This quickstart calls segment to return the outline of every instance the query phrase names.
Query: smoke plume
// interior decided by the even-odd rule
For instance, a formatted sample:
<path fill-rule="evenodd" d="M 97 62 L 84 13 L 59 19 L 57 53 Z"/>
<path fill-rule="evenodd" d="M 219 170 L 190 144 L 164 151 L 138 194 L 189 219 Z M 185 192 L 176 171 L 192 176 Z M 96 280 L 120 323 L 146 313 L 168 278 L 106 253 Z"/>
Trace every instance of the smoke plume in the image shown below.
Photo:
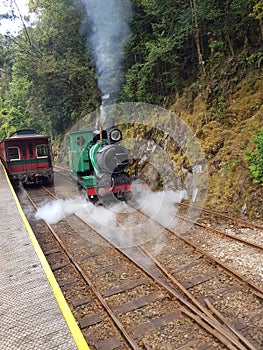
<path fill-rule="evenodd" d="M 123 55 L 123 46 L 130 32 L 129 24 L 132 14 L 132 7 L 129 0 L 81 0 L 85 6 L 91 29 L 89 40 L 89 43 L 92 49 L 96 65 L 98 76 L 98 84 L 103 96 L 103 105 L 106 105 L 114 103 L 123 82 L 123 72 L 121 66 Z"/>

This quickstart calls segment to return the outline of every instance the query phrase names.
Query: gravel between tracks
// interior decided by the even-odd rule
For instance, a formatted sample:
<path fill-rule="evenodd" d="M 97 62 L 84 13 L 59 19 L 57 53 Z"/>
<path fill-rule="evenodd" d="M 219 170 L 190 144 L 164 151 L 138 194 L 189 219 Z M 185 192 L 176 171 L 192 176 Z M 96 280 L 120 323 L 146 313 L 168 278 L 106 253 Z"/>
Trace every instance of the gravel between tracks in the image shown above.
<path fill-rule="evenodd" d="M 215 257 L 218 258 L 229 266 L 236 270 L 246 278 L 246 276 L 250 279 L 261 286 L 263 286 L 263 253 L 253 248 L 249 247 L 242 243 L 238 242 L 232 241 L 223 237 L 211 234 L 203 230 L 197 232 L 192 232 L 188 237 L 190 238 L 204 250 L 208 252 Z M 256 243 L 260 244 L 259 242 Z"/>

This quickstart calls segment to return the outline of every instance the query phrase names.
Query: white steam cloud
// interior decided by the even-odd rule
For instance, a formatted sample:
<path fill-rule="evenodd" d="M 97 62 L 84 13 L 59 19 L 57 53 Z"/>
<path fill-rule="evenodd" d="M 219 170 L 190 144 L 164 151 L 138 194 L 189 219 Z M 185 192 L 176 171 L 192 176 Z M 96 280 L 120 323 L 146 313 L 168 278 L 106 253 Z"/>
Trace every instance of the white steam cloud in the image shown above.
<path fill-rule="evenodd" d="M 171 190 L 166 191 L 154 192 L 149 192 L 147 198 L 144 200 L 139 200 L 138 205 L 139 203 L 140 210 L 165 227 L 170 227 L 176 224 L 177 219 L 176 218 L 177 209 L 178 209 L 177 205 L 183 201 L 188 199 L 187 190 L 177 190 L 175 191 Z"/>
<path fill-rule="evenodd" d="M 87 222 L 94 225 L 94 226 L 99 225 L 108 226 L 109 224 L 114 222 L 114 213 L 110 211 L 102 206 L 96 207 L 91 203 L 80 197 L 76 197 L 75 199 L 61 199 L 55 200 L 45 204 L 37 210 L 35 216 L 37 220 L 42 219 L 49 224 L 56 224 L 61 221 L 67 219 L 70 215 L 75 214 L 79 216 L 88 218 Z"/>
<path fill-rule="evenodd" d="M 55 224 L 59 222 L 60 221 L 64 220 L 70 215 L 76 212 L 82 208 L 83 204 L 84 203 L 79 200 L 73 199 L 65 199 L 67 200 L 58 199 L 45 204 L 38 209 L 35 215 L 36 219 L 42 219 L 48 223 L 49 224 Z"/>
<path fill-rule="evenodd" d="M 121 202 L 108 208 L 101 206 L 96 206 L 80 197 L 74 199 L 56 200 L 43 205 L 36 213 L 36 219 L 42 219 L 51 224 L 55 224 L 62 220 L 66 220 L 74 227 L 74 222 L 69 216 L 75 214 L 97 230 L 103 236 L 113 243 L 122 248 L 136 246 L 158 238 L 158 245 L 160 244 L 163 230 L 162 226 L 166 227 L 176 224 L 176 214 L 179 204 L 182 200 L 187 198 L 187 194 L 185 190 L 179 191 L 166 191 L 154 193 L 150 191 L 137 200 L 136 207 L 140 208 L 142 212 L 146 213 L 149 217 L 148 219 L 144 217 L 140 220 L 135 220 L 132 214 L 136 209 L 123 202 Z M 88 233 L 77 231 L 87 240 L 93 241 L 94 237 Z M 125 220 L 121 225 L 117 224 L 118 218 L 122 213 L 126 216 Z M 158 225 L 157 222 L 163 226 Z"/>
<path fill-rule="evenodd" d="M 123 46 L 130 32 L 129 23 L 132 16 L 132 7 L 129 0 L 81 0 L 85 6 L 88 18 L 91 25 L 91 33 L 89 39 L 96 65 L 98 76 L 98 84 L 104 98 L 104 100 L 110 99 L 110 104 L 114 103 L 123 82 L 123 72 L 121 68 L 121 64 L 123 56 Z"/>

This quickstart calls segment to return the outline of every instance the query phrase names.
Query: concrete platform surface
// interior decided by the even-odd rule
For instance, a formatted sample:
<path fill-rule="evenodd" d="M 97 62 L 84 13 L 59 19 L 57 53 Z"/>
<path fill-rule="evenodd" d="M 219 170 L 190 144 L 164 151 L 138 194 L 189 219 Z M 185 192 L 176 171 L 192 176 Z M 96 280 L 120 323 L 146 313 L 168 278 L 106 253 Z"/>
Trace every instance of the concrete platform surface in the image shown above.
<path fill-rule="evenodd" d="M 7 350 L 14 350 L 41 349 L 46 350 L 53 349 L 60 350 L 89 349 L 64 298 L 52 272 L 41 250 L 29 225 L 23 214 L 20 206 L 3 168 L 0 162 L 0 349 Z"/>

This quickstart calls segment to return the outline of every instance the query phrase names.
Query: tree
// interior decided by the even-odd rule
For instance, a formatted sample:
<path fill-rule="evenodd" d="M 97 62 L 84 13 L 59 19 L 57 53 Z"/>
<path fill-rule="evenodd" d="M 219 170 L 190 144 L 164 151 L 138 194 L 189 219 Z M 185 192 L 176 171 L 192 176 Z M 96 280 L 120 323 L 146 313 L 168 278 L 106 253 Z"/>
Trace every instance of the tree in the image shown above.
<path fill-rule="evenodd" d="M 190 3 L 192 11 L 193 31 L 195 41 L 197 50 L 198 62 L 200 69 L 200 73 L 202 78 L 205 78 L 206 73 L 205 68 L 203 57 L 200 40 L 200 32 L 198 15 L 197 6 L 197 1 L 195 0 L 190 0 Z"/>
<path fill-rule="evenodd" d="M 23 101 L 26 114 L 25 118 L 21 118 L 25 126 L 34 126 L 55 136 L 63 132 L 79 118 L 99 106 L 99 94 L 94 66 L 91 62 L 91 56 L 86 47 L 86 35 L 80 33 L 82 12 L 74 8 L 74 1 L 68 0 L 53 1 L 39 0 L 31 3 L 31 10 L 42 15 L 34 28 L 25 28 L 13 43 L 10 49 L 15 59 L 12 68 L 12 76 L 13 96 L 19 105 Z"/>
<path fill-rule="evenodd" d="M 253 17 L 258 20 L 260 29 L 261 37 L 263 41 L 263 0 L 258 0 L 260 1 L 254 1 L 254 3 L 252 11 L 250 14 L 251 17 Z"/>
<path fill-rule="evenodd" d="M 180 93 L 188 86 L 192 84 L 200 87 L 209 85 L 213 79 L 217 85 L 222 73 L 228 70 L 226 62 L 232 62 L 234 70 L 236 61 L 244 62 L 244 57 L 259 52 L 262 37 L 258 31 L 258 22 L 251 14 L 256 1 L 250 0 L 191 0 L 187 2 L 180 0 L 160 0 L 156 1 L 142 0 L 133 0 L 134 16 L 131 24 L 132 34 L 126 48 L 126 59 L 124 63 L 126 72 L 126 79 L 121 96 L 121 100 L 140 100 L 163 105 L 167 97 Z M 255 10 L 260 18 L 262 0 L 257 0 Z"/>
<path fill-rule="evenodd" d="M 189 79 L 194 79 L 193 68 L 193 57 L 189 51 L 189 47 L 192 51 L 193 43 L 191 40 L 191 12 L 189 6 L 182 0 L 155 1 L 137 0 L 133 1 L 134 7 L 134 19 L 131 24 L 132 30 L 132 35 L 126 47 L 126 59 L 125 64 L 126 72 L 126 82 L 121 96 L 122 100 L 141 100 L 151 103 L 163 104 L 166 96 L 177 91 L 181 91 Z"/>

